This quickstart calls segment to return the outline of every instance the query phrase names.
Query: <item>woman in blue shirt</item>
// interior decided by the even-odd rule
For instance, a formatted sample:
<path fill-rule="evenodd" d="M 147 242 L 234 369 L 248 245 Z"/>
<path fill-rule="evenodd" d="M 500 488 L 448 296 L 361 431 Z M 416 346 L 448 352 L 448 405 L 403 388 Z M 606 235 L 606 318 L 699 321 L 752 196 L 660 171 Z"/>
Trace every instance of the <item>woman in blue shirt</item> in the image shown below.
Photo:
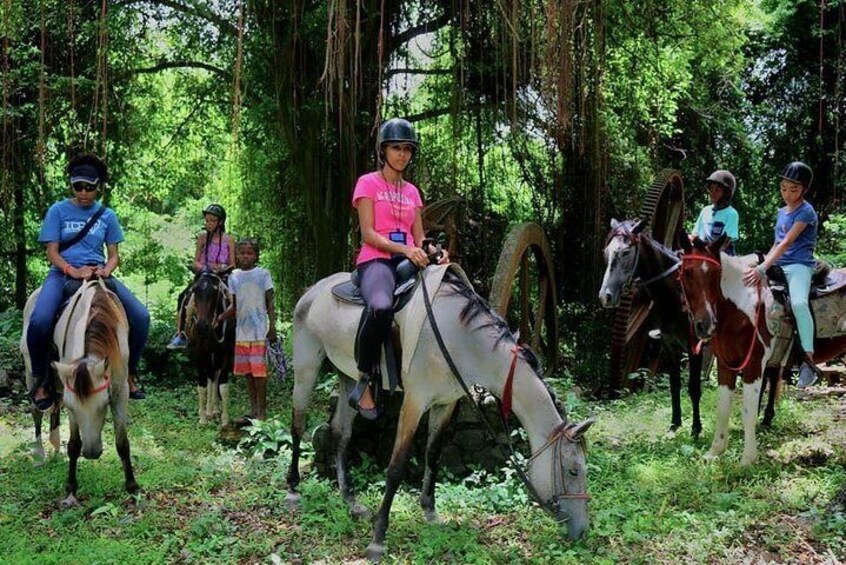
<path fill-rule="evenodd" d="M 770 266 L 777 265 L 782 268 L 788 283 L 791 306 L 796 322 L 801 344 L 806 354 L 806 358 L 799 372 L 798 387 L 803 388 L 816 382 L 819 373 L 813 360 L 814 347 L 814 324 L 808 301 L 815 261 L 813 256 L 818 230 L 818 217 L 813 207 L 805 199 L 813 178 L 812 168 L 802 162 L 796 161 L 787 165 L 781 174 L 780 191 L 786 206 L 779 209 L 776 223 L 774 244 L 762 263 L 745 273 L 744 280 L 750 286 L 759 283 Z"/>
<path fill-rule="evenodd" d="M 62 301 L 65 282 L 70 279 L 110 278 L 119 261 L 118 245 L 125 237 L 115 213 L 97 202 L 100 187 L 107 181 L 107 168 L 100 159 L 90 154 L 82 154 L 70 159 L 67 169 L 74 196 L 55 203 L 49 208 L 41 227 L 38 241 L 46 245 L 46 254 L 51 267 L 34 307 L 26 336 L 35 384 L 30 396 L 36 408 L 42 411 L 48 410 L 55 404 L 55 387 L 50 378 L 49 360 L 55 316 Z M 119 298 L 124 306 L 129 323 L 129 375 L 130 397 L 134 399 L 144 398 L 144 392 L 135 385 L 138 364 L 147 339 L 150 319 L 147 309 L 119 280 L 112 278 Z M 102 208 L 102 212 L 82 238 L 68 246 L 61 245 L 74 239 Z"/>

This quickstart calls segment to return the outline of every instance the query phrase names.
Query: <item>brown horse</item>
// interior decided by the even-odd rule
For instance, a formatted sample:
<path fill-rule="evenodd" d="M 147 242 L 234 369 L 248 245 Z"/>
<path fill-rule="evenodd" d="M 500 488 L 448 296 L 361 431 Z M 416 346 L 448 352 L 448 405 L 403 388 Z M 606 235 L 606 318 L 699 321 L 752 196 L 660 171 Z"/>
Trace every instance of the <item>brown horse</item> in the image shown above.
<path fill-rule="evenodd" d="M 710 368 L 711 362 L 710 348 L 700 351 L 693 346 L 688 319 L 684 313 L 677 273 L 681 263 L 677 253 L 654 240 L 644 229 L 646 224 L 640 221 L 619 221 L 612 219 L 604 251 L 607 266 L 599 293 L 600 302 L 606 309 L 619 306 L 624 287 L 630 284 L 643 290 L 653 303 L 649 321 L 661 331 L 662 344 L 668 354 L 672 414 L 670 432 L 675 431 L 681 427 L 681 360 L 684 353 L 688 354 L 689 369 L 688 390 L 693 414 L 691 432 L 693 437 L 699 437 L 702 428 L 700 416 L 701 378 L 703 367 Z"/>
<path fill-rule="evenodd" d="M 765 304 L 771 291 L 766 287 L 747 287 L 743 282 L 743 273 L 758 262 L 756 256 L 732 257 L 719 252 L 722 240 L 709 244 L 695 241 L 693 246 L 687 246 L 680 278 L 693 328 L 700 339 L 711 340 L 714 353 L 718 359 L 720 395 L 715 435 L 708 457 L 717 457 L 725 450 L 728 439 L 728 421 L 731 409 L 732 393 L 736 384 L 736 375 L 740 372 L 744 385 L 743 414 L 745 445 L 742 462 L 745 466 L 754 462 L 757 454 L 757 442 L 755 428 L 758 402 L 764 370 L 771 355 L 774 337 L 769 332 L 765 317 Z M 833 358 L 846 351 L 846 335 L 831 338 L 815 339 L 815 358 L 819 363 Z"/>
<path fill-rule="evenodd" d="M 235 340 L 235 323 L 231 318 L 218 326 L 215 322 L 216 317 L 226 310 L 231 303 L 231 295 L 222 277 L 209 271 L 204 271 L 199 274 L 191 289 L 186 308 L 187 319 L 186 332 L 188 339 L 188 353 L 197 370 L 198 411 L 200 424 L 205 424 L 218 414 L 217 403 L 219 393 L 221 407 L 220 422 L 222 427 L 229 425 L 229 386 L 228 381 L 233 363 Z"/>

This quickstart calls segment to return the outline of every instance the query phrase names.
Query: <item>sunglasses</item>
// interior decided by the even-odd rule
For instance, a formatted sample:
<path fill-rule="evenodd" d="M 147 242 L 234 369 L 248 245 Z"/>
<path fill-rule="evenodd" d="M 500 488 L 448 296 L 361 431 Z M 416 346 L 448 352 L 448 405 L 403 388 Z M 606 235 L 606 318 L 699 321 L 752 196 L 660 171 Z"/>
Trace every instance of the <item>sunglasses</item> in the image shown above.
<path fill-rule="evenodd" d="M 79 192 L 83 191 L 88 192 L 93 192 L 99 189 L 97 184 L 91 184 L 79 182 L 73 184 L 72 187 L 75 192 Z"/>

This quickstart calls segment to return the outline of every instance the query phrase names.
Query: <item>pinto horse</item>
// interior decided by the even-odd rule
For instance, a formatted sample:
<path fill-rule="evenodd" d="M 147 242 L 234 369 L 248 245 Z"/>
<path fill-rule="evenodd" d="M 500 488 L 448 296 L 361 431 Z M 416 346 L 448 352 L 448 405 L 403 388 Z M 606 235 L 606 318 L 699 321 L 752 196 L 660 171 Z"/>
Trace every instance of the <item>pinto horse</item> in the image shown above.
<path fill-rule="evenodd" d="M 102 452 L 102 434 L 107 408 L 111 408 L 116 446 L 123 467 L 126 491 L 134 494 L 138 489 L 131 463 L 127 427 L 130 420 L 128 412 L 128 364 L 129 354 L 128 337 L 129 327 L 124 309 L 116 295 L 107 289 L 102 279 L 85 281 L 71 298 L 55 326 L 53 341 L 58 351 L 58 361 L 53 364 L 63 388 L 62 402 L 68 409 L 70 432 L 68 444 L 69 467 L 64 506 L 77 504 L 77 465 L 80 454 L 87 459 L 98 459 Z M 21 346 L 26 368 L 27 387 L 33 386 L 30 356 L 26 342 L 28 325 L 40 288 L 28 298 L 24 311 L 24 328 Z M 58 427 L 51 431 L 51 442 L 58 448 Z M 34 410 L 36 417 L 36 431 L 40 432 L 40 411 Z M 53 412 L 58 426 L 59 402 Z M 40 449 L 40 433 L 36 438 Z"/>
<path fill-rule="evenodd" d="M 395 444 L 388 468 L 384 496 L 375 522 L 374 535 L 365 555 L 374 561 L 382 558 L 391 505 L 405 471 L 413 437 L 422 416 L 429 411 L 429 434 L 420 503 L 427 521 L 438 521 L 435 509 L 435 478 L 443 430 L 448 424 L 457 401 L 463 396 L 462 387 L 478 384 L 500 398 L 506 395 L 509 366 L 513 372 L 513 410 L 527 432 L 533 454 L 527 471 L 529 486 L 559 520 L 566 521 L 568 535 L 573 539 L 581 537 L 588 525 L 584 434 L 593 422 L 569 423 L 539 374 L 537 359 L 529 349 L 520 348 L 504 321 L 476 294 L 456 265 L 425 268 L 411 302 L 395 315 L 403 340 L 403 365 L 401 376 L 404 392 Z M 354 516 L 365 516 L 369 512 L 353 496 L 348 477 L 346 453 L 356 412 L 345 401 L 359 376 L 353 350 L 362 307 L 334 299 L 331 289 L 349 278 L 349 273 L 337 273 L 316 283 L 300 298 L 294 312 L 293 362 L 295 373 L 293 396 L 293 453 L 288 479 L 288 506 L 295 509 L 301 499 L 298 492 L 300 444 L 305 429 L 309 402 L 322 364 L 327 357 L 343 373 L 339 383 L 340 397 L 332 421 L 338 483 L 340 491 Z M 431 283 L 431 314 L 440 332 L 436 335 L 425 313 L 422 318 L 414 302 Z M 435 341 L 442 341 L 454 359 L 454 366 L 464 378 L 462 385 L 451 371 L 443 350 Z M 420 336 L 407 348 L 406 332 L 414 332 L 416 327 Z"/>
<path fill-rule="evenodd" d="M 229 425 L 229 387 L 228 380 L 233 364 L 235 340 L 235 324 L 231 318 L 219 325 L 215 323 L 216 318 L 228 308 L 232 301 L 231 296 L 222 276 L 209 271 L 201 271 L 191 289 L 186 307 L 186 334 L 188 338 L 188 353 L 197 370 L 198 411 L 200 424 L 205 425 L 218 414 L 217 402 L 219 394 L 221 408 L 219 412 L 221 427 Z"/>
<path fill-rule="evenodd" d="M 678 255 L 654 240 L 644 231 L 645 223 L 631 220 L 622 222 L 612 219 L 611 230 L 607 236 L 604 254 L 607 266 L 599 293 L 600 302 L 606 309 L 619 306 L 623 289 L 628 283 L 639 286 L 653 303 L 651 318 L 652 323 L 660 329 L 662 342 L 669 352 L 670 365 L 669 369 L 672 412 L 670 431 L 674 431 L 681 427 L 681 374 L 680 361 L 683 353 L 688 352 L 689 366 L 688 391 L 693 410 L 692 435 L 698 438 L 702 429 L 700 414 L 701 376 L 703 366 L 710 367 L 712 353 L 706 348 L 702 353 L 694 347 L 687 316 L 683 311 L 681 292 L 676 273 L 680 265 Z"/>
<path fill-rule="evenodd" d="M 689 246 L 684 256 L 682 283 L 691 320 L 697 336 L 703 340 L 711 340 L 714 352 L 718 360 L 720 393 L 715 436 L 707 458 L 717 457 L 726 449 L 728 438 L 728 422 L 737 373 L 741 374 L 744 383 L 743 414 L 745 445 L 741 464 L 748 465 L 755 461 L 757 453 L 757 439 L 755 433 L 756 414 L 763 374 L 772 352 L 774 337 L 769 332 L 765 317 L 766 307 L 771 292 L 767 286 L 749 287 L 743 283 L 743 275 L 748 268 L 757 264 L 757 256 L 733 257 L 720 253 L 721 239 L 707 245 L 695 239 L 694 248 Z M 814 338 L 815 360 L 820 363 L 834 358 L 846 352 L 846 335 L 827 338 Z M 775 386 L 771 386 L 768 410 L 770 421 Z"/>

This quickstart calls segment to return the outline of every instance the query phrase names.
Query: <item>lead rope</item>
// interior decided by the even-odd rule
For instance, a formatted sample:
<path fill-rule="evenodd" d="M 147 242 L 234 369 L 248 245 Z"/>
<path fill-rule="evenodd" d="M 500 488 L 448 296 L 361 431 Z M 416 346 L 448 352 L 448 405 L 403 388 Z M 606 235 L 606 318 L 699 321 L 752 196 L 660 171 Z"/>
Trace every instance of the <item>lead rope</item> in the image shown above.
<path fill-rule="evenodd" d="M 425 276 L 421 273 L 421 285 L 428 319 L 437 343 L 454 377 L 463 390 L 465 395 L 480 417 L 492 439 L 496 440 L 497 435 L 492 425 L 486 415 L 473 398 L 471 393 L 461 376 L 452 358 L 447 349 L 442 336 L 435 320 L 431 302 L 426 284 Z M 515 451 L 511 439 L 511 431 L 506 421 L 501 418 L 501 423 L 506 433 L 509 456 L 509 461 L 531 496 L 537 503 L 557 521 L 559 521 L 559 517 L 555 510 L 549 502 L 543 501 L 521 466 L 517 464 Z M 536 457 L 545 450 L 560 437 L 554 431 L 551 438 L 532 458 Z M 586 497 L 590 496 L 585 494 L 579 496 Z"/>

